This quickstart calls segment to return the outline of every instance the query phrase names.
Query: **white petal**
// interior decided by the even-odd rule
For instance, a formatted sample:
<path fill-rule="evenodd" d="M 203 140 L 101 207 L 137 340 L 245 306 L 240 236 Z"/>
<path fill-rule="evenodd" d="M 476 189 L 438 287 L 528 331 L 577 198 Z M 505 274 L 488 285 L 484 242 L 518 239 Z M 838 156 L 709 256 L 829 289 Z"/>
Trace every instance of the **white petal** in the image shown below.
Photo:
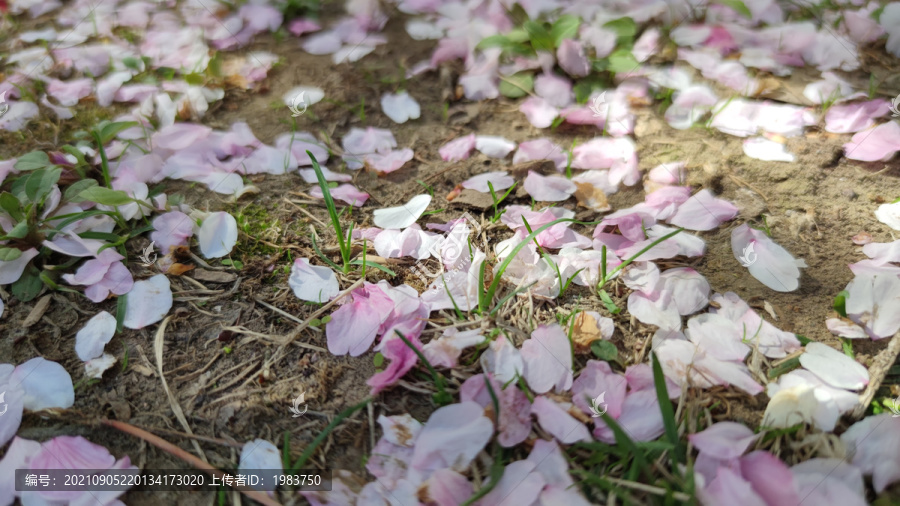
<path fill-rule="evenodd" d="M 806 351 L 799 358 L 801 365 L 830 385 L 839 388 L 857 391 L 865 387 L 869 382 L 869 374 L 866 368 L 845 354 L 819 342 L 812 342 L 806 345 Z"/>
<path fill-rule="evenodd" d="M 406 92 L 394 94 L 384 94 L 381 99 L 381 106 L 384 113 L 392 120 L 396 123 L 402 124 L 411 119 L 416 119 L 420 117 L 420 105 Z"/>
<path fill-rule="evenodd" d="M 124 326 L 131 329 L 140 329 L 162 320 L 171 308 L 173 303 L 173 298 L 169 281 L 165 275 L 159 274 L 146 280 L 135 282 L 133 288 L 128 294 L 124 322 Z"/>
<path fill-rule="evenodd" d="M 105 371 L 112 367 L 117 361 L 116 357 L 110 354 L 104 353 L 102 356 L 85 362 L 85 375 L 90 378 L 100 379 Z"/>
<path fill-rule="evenodd" d="M 431 201 L 432 197 L 426 193 L 413 197 L 406 205 L 390 208 L 375 210 L 373 214 L 373 220 L 375 225 L 383 229 L 402 229 L 408 227 L 417 221 L 420 216 L 424 213 Z"/>
<path fill-rule="evenodd" d="M 24 392 L 24 408 L 33 411 L 51 408 L 70 408 L 74 403 L 74 389 L 70 374 L 59 364 L 39 357 L 30 360 L 16 367 L 10 379 L 10 384 L 17 384 Z"/>
<path fill-rule="evenodd" d="M 554 202 L 563 201 L 569 198 L 577 189 L 576 185 L 570 180 L 560 176 L 543 176 L 533 171 L 530 171 L 524 182 L 524 188 L 536 201 L 549 202 Z"/>
<path fill-rule="evenodd" d="M 281 454 L 275 445 L 263 439 L 255 439 L 244 444 L 240 457 L 239 470 L 256 469 L 272 469 L 283 470 L 282 458 Z"/>
<path fill-rule="evenodd" d="M 516 143 L 505 138 L 497 136 L 476 136 L 476 149 L 487 156 L 494 158 L 504 158 L 516 148 Z"/>
<path fill-rule="evenodd" d="M 111 340 L 114 335 L 116 328 L 116 318 L 106 311 L 102 311 L 90 319 L 87 323 L 76 335 L 76 342 L 75 347 L 76 353 L 81 360 L 86 362 L 92 359 L 99 357 L 103 353 L 105 345 Z"/>
<path fill-rule="evenodd" d="M 303 109 L 303 103 L 307 106 L 315 104 L 321 101 L 325 97 L 325 92 L 320 88 L 313 86 L 297 86 L 289 91 L 283 96 L 283 100 L 286 105 L 291 106 L 294 100 L 300 98 L 300 94 L 303 94 L 302 98 L 298 100 L 298 109 Z"/>
<path fill-rule="evenodd" d="M 745 154 L 749 157 L 765 161 L 773 161 L 792 162 L 796 159 L 793 154 L 787 151 L 785 145 L 762 137 L 749 138 L 743 142 L 743 149 Z"/>
<path fill-rule="evenodd" d="M 237 224 L 235 218 L 226 212 L 217 212 L 212 214 L 204 220 L 197 235 L 198 242 L 201 252 L 205 258 L 218 258 L 229 255 L 236 243 L 238 235 Z"/>
<path fill-rule="evenodd" d="M 302 300 L 321 303 L 326 302 L 338 294 L 340 290 L 336 276 L 333 270 L 327 267 L 310 265 L 308 259 L 298 257 L 293 264 L 288 282 L 295 295 Z"/>

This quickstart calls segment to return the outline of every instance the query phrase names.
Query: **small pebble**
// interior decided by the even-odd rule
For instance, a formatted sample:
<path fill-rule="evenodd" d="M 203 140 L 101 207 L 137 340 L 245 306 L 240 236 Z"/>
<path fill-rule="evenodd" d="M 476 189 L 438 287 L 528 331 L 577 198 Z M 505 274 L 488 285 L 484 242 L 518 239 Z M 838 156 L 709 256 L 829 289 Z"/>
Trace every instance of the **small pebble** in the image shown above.
<path fill-rule="evenodd" d="M 857 245 L 864 245 L 873 242 L 873 238 L 870 233 L 864 232 L 860 232 L 862 233 L 857 234 L 851 238 L 852 242 Z"/>
<path fill-rule="evenodd" d="M 858 195 L 854 190 L 847 188 L 846 188 L 841 191 L 842 195 L 851 200 L 857 199 Z"/>

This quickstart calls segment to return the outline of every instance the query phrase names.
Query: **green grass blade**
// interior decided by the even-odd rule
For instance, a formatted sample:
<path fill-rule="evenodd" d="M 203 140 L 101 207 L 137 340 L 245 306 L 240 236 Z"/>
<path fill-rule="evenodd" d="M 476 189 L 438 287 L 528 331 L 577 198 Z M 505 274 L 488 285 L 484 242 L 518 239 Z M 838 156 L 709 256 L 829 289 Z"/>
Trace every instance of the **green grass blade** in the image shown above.
<path fill-rule="evenodd" d="M 486 293 L 484 299 L 479 301 L 480 305 L 480 311 L 483 312 L 487 311 L 487 305 L 493 298 L 498 288 L 505 270 L 525 245 L 531 242 L 540 233 L 554 225 L 567 222 L 590 226 L 595 225 L 600 222 L 582 222 L 569 218 L 562 218 L 546 224 L 542 226 L 527 236 L 524 240 L 514 247 L 499 266 L 498 271 Z"/>
<path fill-rule="evenodd" d="M 651 359 L 654 383 L 658 400 L 662 414 L 666 437 L 674 448 L 673 464 L 682 463 L 685 461 L 685 452 L 678 435 L 677 423 L 673 406 L 670 400 L 664 375 L 661 366 L 655 352 L 651 352 Z M 677 470 L 677 465 L 672 467 Z"/>
<path fill-rule="evenodd" d="M 348 258 L 349 252 L 342 231 L 335 203 L 330 193 L 330 189 L 319 164 L 311 151 L 307 150 L 308 157 L 309 156 L 319 184 L 332 224 L 338 238 L 339 244 L 343 258 Z"/>
<path fill-rule="evenodd" d="M 364 265 L 367 267 L 374 268 L 380 270 L 393 277 L 398 275 L 394 271 L 384 266 L 374 262 L 366 260 L 357 259 L 349 262 L 349 264 L 354 265 Z"/>

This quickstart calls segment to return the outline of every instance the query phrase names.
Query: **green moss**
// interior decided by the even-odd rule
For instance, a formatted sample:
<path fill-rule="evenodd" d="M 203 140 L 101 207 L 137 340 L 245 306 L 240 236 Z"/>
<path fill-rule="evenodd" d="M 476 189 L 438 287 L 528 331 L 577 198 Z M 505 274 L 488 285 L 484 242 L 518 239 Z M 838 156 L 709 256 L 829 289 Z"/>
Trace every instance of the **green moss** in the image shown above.
<path fill-rule="evenodd" d="M 238 224 L 238 229 L 247 236 L 238 242 L 237 248 L 242 255 L 249 256 L 280 254 L 285 250 L 272 247 L 262 241 L 277 244 L 281 241 L 285 230 L 285 225 L 278 218 L 272 217 L 269 211 L 264 207 L 257 204 L 248 204 L 231 211 Z"/>

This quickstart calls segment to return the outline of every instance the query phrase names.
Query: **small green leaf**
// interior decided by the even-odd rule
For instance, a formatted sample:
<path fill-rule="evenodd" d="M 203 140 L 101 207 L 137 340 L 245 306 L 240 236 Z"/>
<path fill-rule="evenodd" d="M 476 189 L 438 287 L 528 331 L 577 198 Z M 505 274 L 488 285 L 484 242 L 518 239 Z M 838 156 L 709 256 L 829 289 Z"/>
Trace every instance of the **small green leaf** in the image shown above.
<path fill-rule="evenodd" d="M 598 77 L 594 76 L 590 76 L 580 80 L 574 85 L 573 90 L 575 93 L 577 103 L 582 104 L 586 103 L 594 91 L 606 88 L 606 83 Z"/>
<path fill-rule="evenodd" d="M 476 49 L 481 50 L 490 48 L 499 47 L 503 48 L 511 44 L 512 42 L 506 35 L 498 34 L 487 37 L 483 39 L 477 44 Z"/>
<path fill-rule="evenodd" d="M 377 368 L 380 368 L 384 363 L 384 357 L 382 353 L 379 352 L 374 355 L 373 361 L 373 365 Z"/>
<path fill-rule="evenodd" d="M 529 34 L 525 29 L 521 28 L 515 28 L 506 34 L 506 38 L 510 41 L 514 43 L 523 43 L 529 41 Z"/>
<path fill-rule="evenodd" d="M 28 224 L 25 220 L 16 224 L 8 233 L 6 237 L 17 239 L 21 239 L 27 236 L 29 229 Z"/>
<path fill-rule="evenodd" d="M 605 290 L 600 290 L 599 294 L 601 301 L 605 306 L 608 311 L 613 314 L 618 314 L 621 310 L 614 302 L 609 295 Z"/>
<path fill-rule="evenodd" d="M 117 322 L 116 331 L 117 333 L 121 333 L 124 327 L 124 320 L 127 308 L 128 294 L 123 294 L 117 298 L 116 324 Z"/>
<path fill-rule="evenodd" d="M 619 73 L 632 72 L 640 65 L 634 57 L 630 50 L 624 49 L 619 49 L 609 55 L 608 59 L 609 61 L 608 70 L 613 73 Z"/>
<path fill-rule="evenodd" d="M 551 52 L 555 49 L 554 41 L 550 33 L 542 23 L 530 20 L 524 23 L 523 27 L 527 32 L 533 48 L 537 51 L 546 51 Z"/>
<path fill-rule="evenodd" d="M 78 166 L 84 166 L 88 164 L 83 153 L 76 147 L 72 145 L 66 145 L 61 148 L 63 152 L 64 152 L 73 156 L 77 159 Z"/>
<path fill-rule="evenodd" d="M 798 357 L 794 357 L 783 362 L 777 366 L 772 368 L 768 372 L 768 377 L 771 381 L 786 373 L 801 366 L 799 356 Z"/>
<path fill-rule="evenodd" d="M 21 172 L 35 170 L 51 166 L 48 155 L 42 151 L 33 151 L 18 158 L 14 167 L 17 171 Z"/>
<path fill-rule="evenodd" d="M 501 81 L 499 85 L 499 90 L 502 95 L 511 98 L 519 98 L 524 96 L 533 90 L 534 84 L 534 79 L 532 73 L 517 73 Z"/>
<path fill-rule="evenodd" d="M 127 68 L 134 70 L 140 70 L 141 60 L 134 57 L 126 57 L 122 59 L 122 64 Z"/>
<path fill-rule="evenodd" d="M 557 19 L 552 25 L 550 31 L 550 35 L 553 40 L 555 48 L 559 46 L 564 39 L 576 37 L 578 30 L 582 20 L 577 16 L 569 14 L 566 14 Z"/>
<path fill-rule="evenodd" d="M 196 86 L 200 86 L 204 84 L 205 80 L 203 75 L 196 73 L 192 73 L 184 76 L 184 80 L 190 85 Z"/>
<path fill-rule="evenodd" d="M 11 289 L 13 295 L 22 302 L 28 302 L 34 299 L 40 292 L 43 288 L 43 284 L 40 278 L 40 271 L 29 263 L 18 280 L 12 284 Z"/>
<path fill-rule="evenodd" d="M 628 17 L 623 17 L 608 22 L 603 25 L 603 27 L 616 33 L 617 35 L 617 47 L 622 48 L 620 47 L 626 46 L 630 47 L 637 32 L 637 25 L 633 19 Z"/>
<path fill-rule="evenodd" d="M 742 0 L 717 0 L 717 3 L 721 4 L 734 10 L 738 13 L 747 18 L 751 18 L 753 17 L 752 13 Z"/>
<path fill-rule="evenodd" d="M 802 346 L 804 346 L 809 343 L 813 341 L 812 340 L 804 336 L 799 334 L 795 334 L 796 337 Z"/>
<path fill-rule="evenodd" d="M 618 357 L 618 351 L 615 345 L 609 341 L 604 340 L 596 340 L 591 343 L 591 351 L 599 359 L 609 362 L 615 362 Z"/>
<path fill-rule="evenodd" d="M 25 184 L 24 189 L 25 195 L 28 200 L 33 203 L 38 203 L 46 195 L 50 192 L 52 188 L 58 181 L 62 172 L 61 168 L 54 167 L 41 169 L 32 172 Z"/>
<path fill-rule="evenodd" d="M 64 193 L 64 198 L 67 202 L 74 203 L 80 203 L 86 200 L 79 194 L 90 188 L 99 186 L 96 180 L 90 179 L 83 179 L 74 183 L 67 188 Z"/>
<path fill-rule="evenodd" d="M 12 217 L 16 221 L 20 221 L 24 219 L 24 214 L 22 211 L 22 204 L 15 196 L 8 192 L 0 193 L 0 207 Z"/>
<path fill-rule="evenodd" d="M 17 259 L 22 256 L 22 251 L 16 248 L 0 248 L 0 261 L 9 262 Z"/>
<path fill-rule="evenodd" d="M 112 206 L 121 206 L 133 202 L 133 199 L 126 193 L 122 191 L 109 189 L 109 188 L 98 186 L 87 187 L 78 194 L 81 199 L 94 202 L 98 204 Z"/>
<path fill-rule="evenodd" d="M 101 144 L 106 145 L 111 141 L 121 132 L 133 127 L 139 126 L 139 123 L 131 121 L 129 122 L 109 122 L 100 126 L 98 132 Z"/>
<path fill-rule="evenodd" d="M 835 298 L 834 297 L 833 306 L 834 310 L 841 316 L 845 318 L 847 317 L 846 308 L 846 300 L 850 293 L 846 290 L 842 290 L 844 291 L 839 292 Z"/>

